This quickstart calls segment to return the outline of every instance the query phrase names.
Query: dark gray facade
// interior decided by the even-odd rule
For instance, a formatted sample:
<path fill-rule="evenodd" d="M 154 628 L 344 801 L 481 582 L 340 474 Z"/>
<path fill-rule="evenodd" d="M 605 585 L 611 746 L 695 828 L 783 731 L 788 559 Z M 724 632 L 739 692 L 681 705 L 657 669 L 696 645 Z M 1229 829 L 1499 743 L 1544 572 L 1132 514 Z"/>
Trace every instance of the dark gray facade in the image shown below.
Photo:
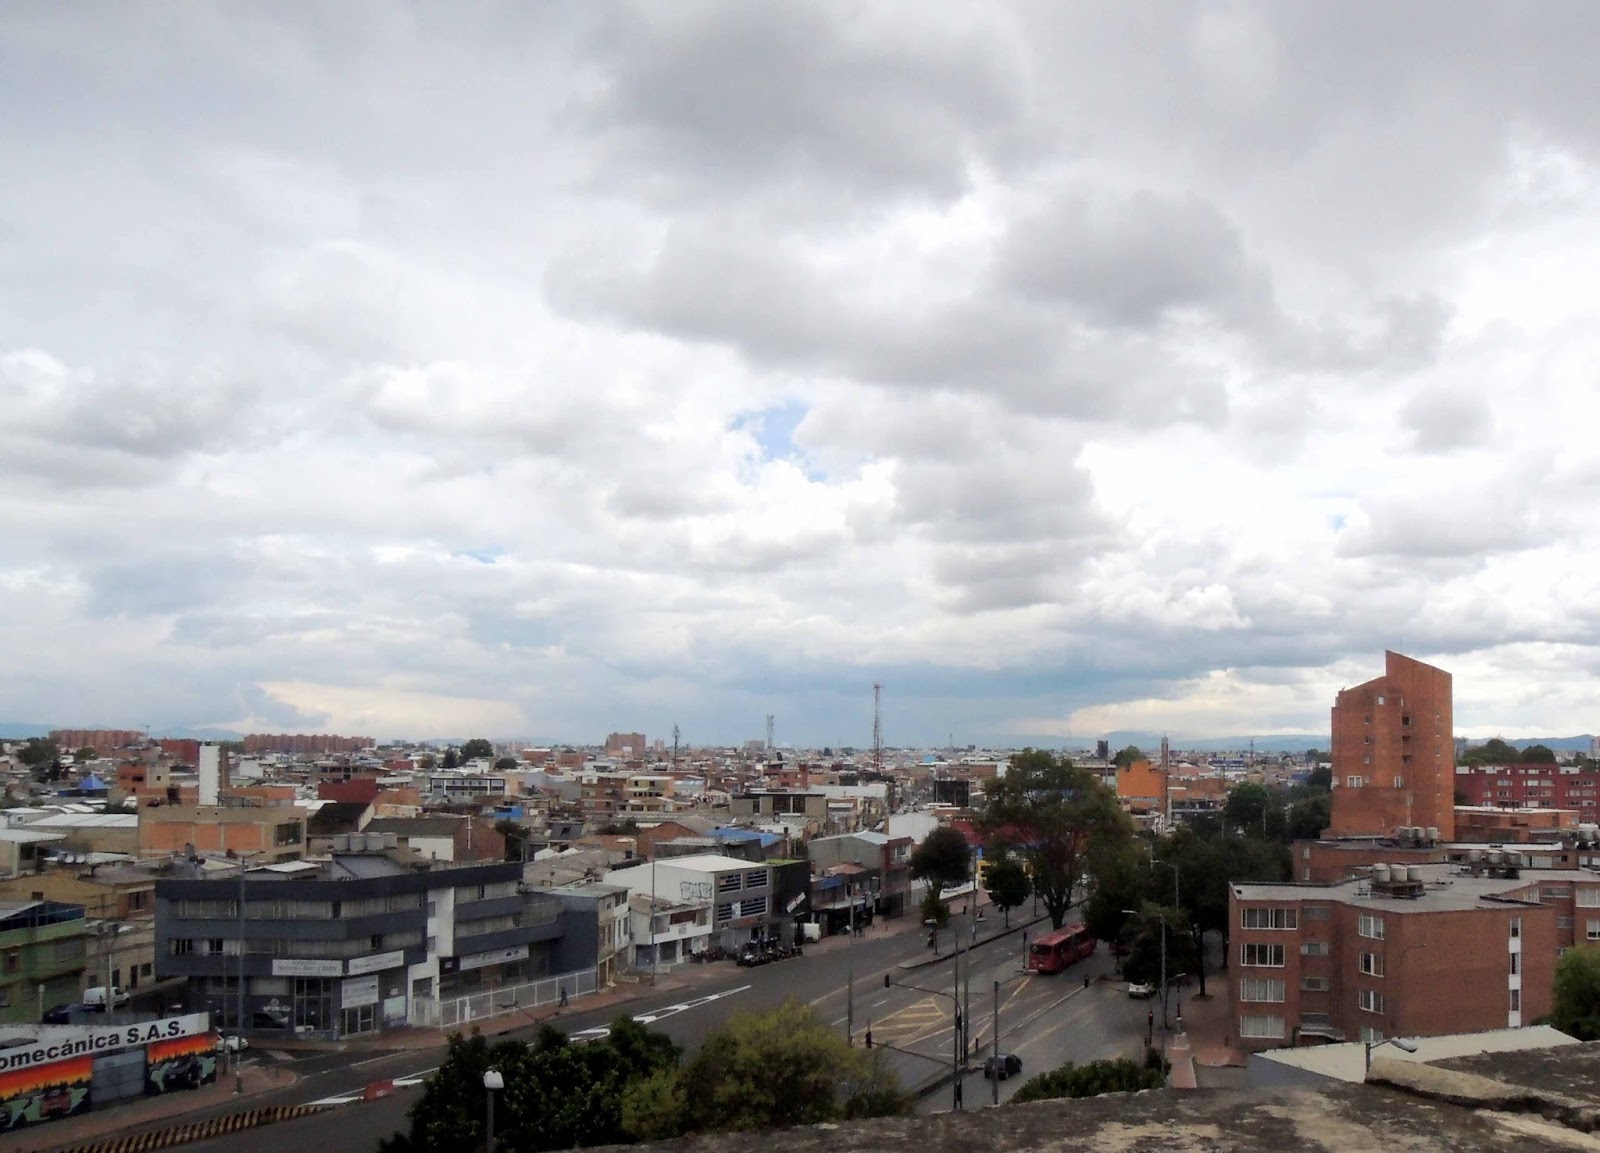
<path fill-rule="evenodd" d="M 522 891 L 520 863 L 454 865 L 394 859 L 384 854 L 354 854 L 212 877 L 160 880 L 156 886 L 156 976 L 186 979 L 186 1008 L 211 1012 L 223 1027 L 338 1037 L 405 1024 L 415 965 L 429 974 L 414 991 L 434 995 L 433 979 L 458 969 L 463 958 L 518 953 L 518 963 L 545 970 L 563 930 L 561 903 L 550 896 Z M 441 956 L 436 941 L 454 940 L 449 956 Z"/>

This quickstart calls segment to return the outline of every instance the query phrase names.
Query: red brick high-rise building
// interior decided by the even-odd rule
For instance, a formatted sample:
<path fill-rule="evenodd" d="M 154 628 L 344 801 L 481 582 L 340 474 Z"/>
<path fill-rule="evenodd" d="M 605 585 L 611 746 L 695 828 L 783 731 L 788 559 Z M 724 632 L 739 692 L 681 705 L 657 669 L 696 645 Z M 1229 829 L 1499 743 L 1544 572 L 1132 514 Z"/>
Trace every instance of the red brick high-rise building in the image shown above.
<path fill-rule="evenodd" d="M 1389 650 L 1383 676 L 1338 693 L 1332 712 L 1333 785 L 1330 835 L 1335 836 L 1391 835 L 1401 826 L 1437 829 L 1436 841 L 1454 840 L 1454 764 L 1452 682 L 1450 673 Z"/>

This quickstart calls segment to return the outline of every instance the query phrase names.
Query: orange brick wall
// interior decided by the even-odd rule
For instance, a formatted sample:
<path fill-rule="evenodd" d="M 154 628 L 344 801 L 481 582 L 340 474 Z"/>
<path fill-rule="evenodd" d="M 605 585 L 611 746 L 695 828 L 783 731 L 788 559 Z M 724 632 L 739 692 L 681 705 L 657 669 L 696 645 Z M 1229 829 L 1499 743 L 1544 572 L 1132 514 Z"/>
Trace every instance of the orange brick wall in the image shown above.
<path fill-rule="evenodd" d="M 1334 784 L 1330 833 L 1335 836 L 1388 835 L 1399 825 L 1437 827 L 1441 841 L 1454 840 L 1454 767 L 1452 678 L 1448 672 L 1388 651 L 1384 676 L 1338 693 L 1331 717 Z M 1348 779 L 1359 776 L 1366 781 L 1361 788 L 1350 788 Z"/>

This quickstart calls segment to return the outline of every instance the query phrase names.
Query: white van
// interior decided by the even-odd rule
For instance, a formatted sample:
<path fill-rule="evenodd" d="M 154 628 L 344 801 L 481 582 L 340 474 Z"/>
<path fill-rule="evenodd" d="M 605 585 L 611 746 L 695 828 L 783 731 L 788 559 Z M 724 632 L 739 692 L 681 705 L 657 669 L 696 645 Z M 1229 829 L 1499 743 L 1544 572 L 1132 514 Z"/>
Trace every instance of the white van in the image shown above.
<path fill-rule="evenodd" d="M 89 987 L 84 991 L 81 1002 L 85 1008 L 103 1011 L 107 1008 L 120 1008 L 128 1004 L 131 998 L 131 994 L 113 985 L 109 991 L 103 986 Z"/>

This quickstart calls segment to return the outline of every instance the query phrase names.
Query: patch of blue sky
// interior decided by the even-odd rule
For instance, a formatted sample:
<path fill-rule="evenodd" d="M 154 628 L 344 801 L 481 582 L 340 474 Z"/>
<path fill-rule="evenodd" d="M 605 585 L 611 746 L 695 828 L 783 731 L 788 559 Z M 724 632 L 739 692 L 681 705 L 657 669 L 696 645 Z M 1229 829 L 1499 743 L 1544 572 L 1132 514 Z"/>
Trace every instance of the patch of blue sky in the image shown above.
<path fill-rule="evenodd" d="M 795 446 L 794 433 L 810 408 L 800 399 L 790 398 L 778 404 L 748 415 L 736 422 L 735 427 L 748 430 L 756 440 L 764 459 L 769 461 L 788 460 L 801 469 L 810 480 L 819 481 L 824 478 L 810 464 L 805 453 Z"/>

